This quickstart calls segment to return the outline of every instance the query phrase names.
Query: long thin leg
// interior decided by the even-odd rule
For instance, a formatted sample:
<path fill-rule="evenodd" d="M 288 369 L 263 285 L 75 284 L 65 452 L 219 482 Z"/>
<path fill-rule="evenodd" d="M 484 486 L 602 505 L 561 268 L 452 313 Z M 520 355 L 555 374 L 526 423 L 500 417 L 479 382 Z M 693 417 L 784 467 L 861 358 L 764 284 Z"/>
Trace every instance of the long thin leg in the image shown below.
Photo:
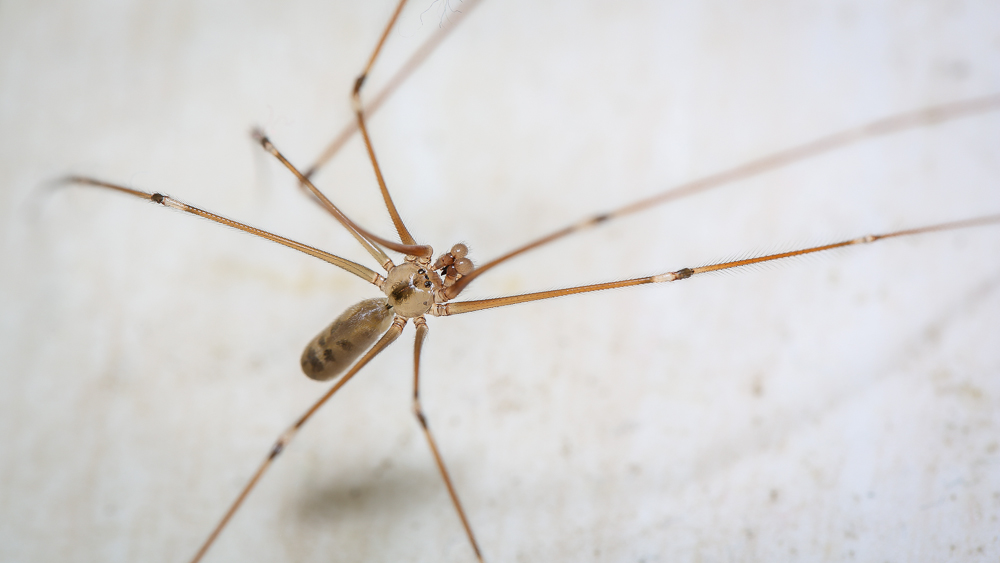
<path fill-rule="evenodd" d="M 688 182 L 609 212 L 598 214 L 575 223 L 519 247 L 478 267 L 444 291 L 448 299 L 456 298 L 463 289 L 477 277 L 486 271 L 521 254 L 573 234 L 626 215 L 649 209 L 655 206 L 762 174 L 863 141 L 916 128 L 992 111 L 1000 110 L 1000 94 L 990 95 L 898 114 L 873 121 L 866 124 L 821 137 L 765 156 L 699 179 Z"/>
<path fill-rule="evenodd" d="M 303 174 L 285 157 L 261 131 L 255 130 L 252 135 L 262 146 L 266 150 L 276 158 L 298 178 L 300 182 L 314 197 L 318 199 L 322 206 L 362 243 L 377 260 L 388 269 L 392 262 L 373 242 L 383 245 L 393 250 L 415 256 L 430 257 L 433 251 L 431 247 L 426 245 L 403 245 L 380 237 L 368 231 L 355 223 L 344 214 Z"/>
<path fill-rule="evenodd" d="M 655 283 L 670 282 L 689 278 L 698 274 L 736 268 L 862 244 L 872 243 L 879 240 L 914 235 L 931 232 L 953 230 L 978 226 L 1000 224 L 1000 214 L 971 219 L 933 225 L 879 234 L 868 235 L 844 241 L 780 253 L 692 268 L 686 268 L 651 276 L 512 296 L 480 300 L 435 304 L 431 311 L 434 316 L 443 316 L 457 314 L 574 294 Z"/>
<path fill-rule="evenodd" d="M 382 105 L 436 49 L 471 11 L 480 4 L 481 0 L 464 0 L 461 11 L 456 11 L 449 19 L 449 24 L 441 27 L 418 48 L 411 56 L 396 72 L 387 83 L 366 106 L 365 115 L 372 116 Z M 304 176 L 311 179 L 321 167 L 331 160 L 358 129 L 358 122 L 355 120 L 348 123 L 315 160 L 312 166 L 305 171 Z"/>
<path fill-rule="evenodd" d="M 399 236 L 402 242 L 407 245 L 416 245 L 417 243 L 406 228 L 391 198 L 375 154 L 365 122 L 364 109 L 361 102 L 360 93 L 363 85 L 401 11 L 406 4 L 406 0 L 400 0 L 384 31 L 371 55 L 363 72 L 357 77 L 352 92 L 352 102 L 358 124 L 386 206 Z"/>
<path fill-rule="evenodd" d="M 335 218 L 345 229 L 349 231 L 373 258 L 388 271 L 393 264 L 390 258 L 369 238 L 348 218 L 314 185 L 306 179 L 300 181 L 300 187 L 304 187 L 318 204 Z M 259 129 L 255 128 L 251 134 L 252 138 L 258 142 L 262 147 L 300 178 L 303 177 L 298 171 L 274 146 L 266 135 Z"/>
<path fill-rule="evenodd" d="M 483 562 L 481 553 L 466 515 L 457 494 L 429 426 L 420 401 L 419 392 L 420 357 L 423 343 L 428 330 L 424 317 L 417 317 L 414 321 L 416 332 L 414 355 L 414 379 L 413 410 L 428 442 L 440 473 L 478 561 Z"/>
<path fill-rule="evenodd" d="M 84 185 L 109 189 L 151 201 L 158 204 L 195 215 L 251 234 L 294 249 L 333 264 L 379 287 L 384 278 L 370 269 L 362 265 L 315 248 L 280 236 L 212 213 L 190 205 L 162 194 L 145 192 L 123 186 L 86 177 L 76 176 L 71 176 L 62 180 L 63 183 Z"/>
<path fill-rule="evenodd" d="M 288 429 L 279 437 L 271 448 L 268 455 L 245 486 L 222 518 L 192 559 L 191 563 L 199 562 L 249 494 L 272 463 L 282 452 L 309 418 L 329 399 L 372 359 L 392 343 L 401 333 L 406 320 L 397 316 L 389 329 L 375 345 L 343 376 Z"/>

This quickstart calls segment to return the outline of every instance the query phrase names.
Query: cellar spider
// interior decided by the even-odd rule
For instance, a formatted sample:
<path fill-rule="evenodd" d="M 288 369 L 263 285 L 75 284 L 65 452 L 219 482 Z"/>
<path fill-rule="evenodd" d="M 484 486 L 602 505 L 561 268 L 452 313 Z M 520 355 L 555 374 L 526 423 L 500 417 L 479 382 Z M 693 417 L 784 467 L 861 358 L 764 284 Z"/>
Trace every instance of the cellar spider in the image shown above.
<path fill-rule="evenodd" d="M 424 404 L 488 560 L 605 560 L 745 557 L 765 560 L 795 552 L 818 558 L 898 553 L 996 555 L 995 413 L 997 236 L 988 228 L 875 245 L 753 271 L 501 309 L 433 323 L 423 362 Z M 376 148 L 409 227 L 441 250 L 462 239 L 480 262 L 558 226 L 769 152 L 890 114 L 1000 90 L 992 31 L 995 7 L 933 5 L 917 11 L 875 4 L 831 8 L 630 6 L 628 10 L 486 2 L 372 120 Z M 9 233 L 27 244 L 4 247 L 22 265 L 7 291 L 4 360 L 3 559 L 185 561 L 277 434 L 320 392 L 295 366 L 301 347 L 346 306 L 375 293 L 326 265 L 193 219 L 92 191 L 72 190 L 47 199 L 37 224 L 29 226 L 13 204 Z M 54 165 L 175 197 L 360 260 L 352 239 L 294 191 L 284 171 L 239 140 L 250 123 L 261 123 L 292 160 L 306 162 L 351 115 L 344 96 L 392 6 L 248 6 L 240 16 L 171 3 L 110 13 L 69 6 L 65 26 L 27 38 L 35 26 L 2 35 L 101 64 L 40 67 L 57 81 L 5 81 L 4 90 L 22 95 L 15 147 L 4 157 L 15 188 L 52 176 Z M 977 215 L 997 209 L 997 116 L 986 114 L 876 140 L 592 231 L 488 275 L 462 298 L 487 297 L 653 273 L 738 255 Z M 270 473 L 210 554 L 212 560 L 471 560 L 470 550 L 410 412 L 411 348 L 402 339 L 318 415 Z M 360 145 L 355 140 L 316 180 L 358 222 L 391 234 Z M 370 81 L 375 90 L 439 19 L 415 5 Z"/>

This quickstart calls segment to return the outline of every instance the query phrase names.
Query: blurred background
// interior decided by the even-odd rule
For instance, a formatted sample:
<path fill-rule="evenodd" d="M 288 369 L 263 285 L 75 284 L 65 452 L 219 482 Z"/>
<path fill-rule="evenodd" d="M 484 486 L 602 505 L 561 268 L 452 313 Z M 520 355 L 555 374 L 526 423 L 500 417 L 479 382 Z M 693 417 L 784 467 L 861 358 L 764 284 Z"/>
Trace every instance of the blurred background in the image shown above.
<path fill-rule="evenodd" d="M 248 139 L 251 126 L 262 126 L 291 161 L 306 167 L 351 118 L 348 93 L 394 7 L 388 2 L 6 2 L 0 3 L 0 238 L 0 559 L 7 561 L 185 561 L 192 555 L 281 431 L 327 388 L 301 376 L 297 361 L 304 345 L 347 306 L 378 292 L 347 273 L 277 245 L 133 198 L 87 188 L 51 189 L 51 180 L 79 173 L 175 198 L 376 267 L 339 226 L 299 193 L 292 178 Z M 422 389 L 425 408 L 488 561 L 982 560 L 1000 556 L 1000 377 L 1000 228 L 928 235 L 675 284 L 585 295 L 429 321 Z M 395 201 L 415 238 L 443 251 L 461 240 L 478 263 L 569 223 L 796 144 L 896 113 L 1000 92 L 1000 3 L 943 1 L 733 2 L 458 2 L 411 3 L 369 80 L 369 99 L 425 38 L 467 15 L 440 48 L 371 119 L 373 141 Z M 612 223 L 499 268 L 461 297 L 495 296 L 645 275 L 732 258 L 1000 211 L 1000 113 L 992 112 L 873 140 Z M 410 410 L 412 328 L 329 403 L 278 461 L 205 561 L 472 561 L 471 551 Z M 393 234 L 362 146 L 355 137 L 315 179 L 352 218 L 386 236 Z"/>

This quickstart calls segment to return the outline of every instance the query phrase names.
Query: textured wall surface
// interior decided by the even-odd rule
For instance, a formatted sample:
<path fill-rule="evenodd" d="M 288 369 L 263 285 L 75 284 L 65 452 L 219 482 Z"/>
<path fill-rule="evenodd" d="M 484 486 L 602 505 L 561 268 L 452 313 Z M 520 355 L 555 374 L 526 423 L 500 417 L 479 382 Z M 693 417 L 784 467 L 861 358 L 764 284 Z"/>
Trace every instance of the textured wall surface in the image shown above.
<path fill-rule="evenodd" d="M 250 126 L 263 126 L 295 163 L 307 164 L 351 117 L 347 94 L 392 9 L 388 2 L 6 2 L 0 3 L 0 331 L 0 560 L 41 562 L 186 561 L 283 429 L 326 388 L 299 373 L 301 347 L 342 310 L 377 291 L 320 261 L 214 224 L 115 194 L 82 188 L 47 191 L 44 182 L 67 173 L 87 174 L 166 194 L 374 266 L 345 232 L 298 193 L 290 176 L 248 140 Z M 488 561 L 749 561 L 934 560 L 996 561 L 1000 553 L 1000 227 L 900 240 L 742 272 L 431 320 L 424 375 L 424 403 Z M 414 236 L 442 250 L 464 240 L 480 262 L 562 225 L 782 148 L 895 113 L 1000 91 L 1000 6 L 995 2 L 526 2 L 486 0 L 372 119 L 372 136 L 398 205 Z M 666 271 L 733 257 L 1000 211 L 1000 111 L 874 140 L 617 222 L 500 268 L 469 290 L 470 297 L 494 296 Z M 472 561 L 467 544 L 410 410 L 412 328 L 333 400 L 274 466 L 206 561 Z M 388 236 L 392 231 L 361 144 L 355 138 L 317 181 L 355 219 Z M 465 3 L 409 7 L 369 83 L 377 90 L 419 42 Z"/>

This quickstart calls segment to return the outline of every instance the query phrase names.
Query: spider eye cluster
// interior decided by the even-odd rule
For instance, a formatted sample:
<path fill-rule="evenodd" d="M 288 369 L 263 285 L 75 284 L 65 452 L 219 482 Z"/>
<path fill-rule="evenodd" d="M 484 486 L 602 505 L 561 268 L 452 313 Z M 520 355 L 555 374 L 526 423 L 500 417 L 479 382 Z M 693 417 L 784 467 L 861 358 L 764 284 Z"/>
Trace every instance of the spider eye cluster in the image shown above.
<path fill-rule="evenodd" d="M 389 272 L 383 286 L 383 290 L 387 297 L 389 304 L 397 315 L 407 318 L 416 318 L 428 312 L 434 303 L 434 293 L 436 288 L 432 278 L 433 272 L 428 271 L 424 266 L 411 262 L 407 262 L 396 266 Z"/>

